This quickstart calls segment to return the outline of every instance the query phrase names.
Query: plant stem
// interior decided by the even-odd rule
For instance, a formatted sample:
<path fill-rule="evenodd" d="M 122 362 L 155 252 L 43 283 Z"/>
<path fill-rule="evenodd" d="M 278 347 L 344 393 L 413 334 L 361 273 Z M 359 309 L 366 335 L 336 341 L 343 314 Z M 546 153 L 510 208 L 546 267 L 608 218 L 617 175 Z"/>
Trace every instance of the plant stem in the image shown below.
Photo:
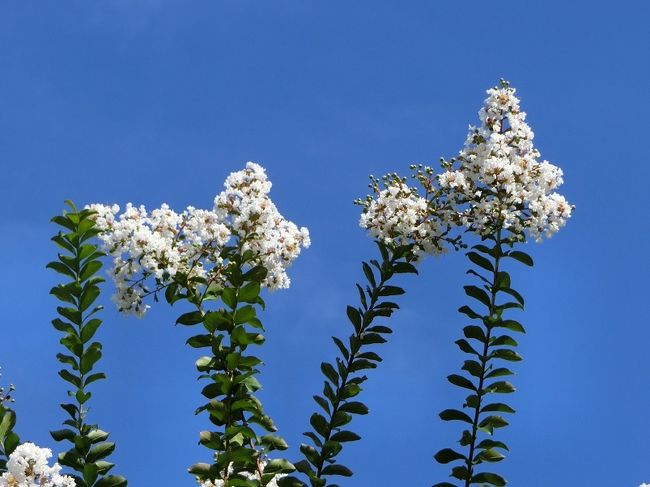
<path fill-rule="evenodd" d="M 487 330 L 486 337 L 484 342 L 483 353 L 481 357 L 481 371 L 477 393 L 478 398 L 472 425 L 471 439 L 469 452 L 466 465 L 468 473 L 465 482 L 465 487 L 469 487 L 473 476 L 473 468 L 475 449 L 478 431 L 478 427 L 483 396 L 483 386 L 485 379 L 487 368 L 489 346 L 491 338 L 492 327 L 486 326 Z M 489 316 L 493 316 L 495 312 L 497 288 L 497 283 L 501 253 L 501 246 L 502 242 L 501 237 L 502 230 L 499 225 L 496 232 L 495 244 L 496 254 L 494 261 L 493 279 L 491 287 L 490 299 Z"/>
<path fill-rule="evenodd" d="M 339 410 L 341 403 L 341 393 L 347 386 L 351 368 L 354 361 L 357 357 L 362 345 L 362 338 L 364 333 L 373 321 L 375 308 L 379 299 L 381 290 L 385 285 L 393 276 L 392 269 L 397 260 L 393 254 L 389 261 L 384 261 L 392 271 L 388 274 L 381 273 L 382 277 L 378 285 L 374 287 L 369 305 L 364 310 L 362 317 L 362 326 L 358 332 L 355 332 L 355 339 L 351 347 L 350 354 L 345 367 L 344 374 L 341 378 L 340 384 L 337 388 L 336 395 L 336 400 L 332 408 L 330 418 L 332 420 Z M 319 460 L 316 473 L 317 478 L 321 478 L 325 462 L 324 445 L 329 441 L 334 429 L 333 421 L 330 420 L 326 434 L 321 448 L 319 454 Z"/>

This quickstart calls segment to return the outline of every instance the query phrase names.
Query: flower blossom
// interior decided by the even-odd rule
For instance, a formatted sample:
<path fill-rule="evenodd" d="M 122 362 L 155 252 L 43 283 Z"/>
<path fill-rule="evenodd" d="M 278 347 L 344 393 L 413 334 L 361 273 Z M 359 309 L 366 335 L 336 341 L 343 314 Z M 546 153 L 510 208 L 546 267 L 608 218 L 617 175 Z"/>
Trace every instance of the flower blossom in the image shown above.
<path fill-rule="evenodd" d="M 415 187 L 408 186 L 405 179 L 393 174 L 385 176 L 381 186 L 378 179 L 371 177 L 371 187 L 375 194 L 355 203 L 365 206 L 358 224 L 367 230 L 370 236 L 392 246 L 408 245 L 413 244 L 413 256 L 417 261 L 425 254 L 437 255 L 445 252 L 447 242 L 456 243 L 447 237 L 450 230 L 456 223 L 457 215 L 444 200 L 440 199 L 440 193 L 433 185 L 432 172 L 431 168 L 421 168 L 415 176 L 424 188 L 425 196 L 421 196 Z"/>
<path fill-rule="evenodd" d="M 206 210 L 189 207 L 181 213 L 177 213 L 165 204 L 149 213 L 144 206 L 137 207 L 129 203 L 118 217 L 120 206 L 95 204 L 88 207 L 95 212 L 95 222 L 103 248 L 113 259 L 112 275 L 117 289 L 114 300 L 121 311 L 143 316 L 149 306 L 144 303 L 144 297 L 170 284 L 179 273 L 188 278 L 207 278 L 218 284 L 221 266 L 225 265 L 220 254 L 226 245 L 241 245 L 242 252 L 252 250 L 256 265 L 261 265 L 269 271 L 263 285 L 271 290 L 289 287 L 290 281 L 286 271 L 304 248 L 311 245 L 307 228 L 299 228 L 281 215 L 268 195 L 271 187 L 263 167 L 250 161 L 243 170 L 233 173 L 226 179 L 225 188 L 216 198 L 212 209 Z M 155 283 L 153 291 L 148 283 L 151 277 Z"/>
<path fill-rule="evenodd" d="M 479 113 L 480 126 L 470 126 L 469 133 L 464 147 L 456 158 L 444 163 L 446 171 L 438 176 L 439 183 L 462 210 L 464 224 L 480 235 L 492 232 L 498 225 L 519 235 L 526 231 L 535 240 L 540 241 L 544 235 L 550 237 L 562 227 L 571 216 L 573 208 L 564 197 L 555 191 L 563 182 L 563 171 L 545 160 L 540 160 L 540 153 L 533 143 L 534 133 L 526 122 L 526 114 L 519 108 L 519 100 L 507 82 L 502 81 L 501 86 L 489 89 L 484 104 Z"/>
<path fill-rule="evenodd" d="M 52 455 L 51 449 L 41 448 L 32 443 L 23 443 L 17 447 L 9 457 L 6 465 L 7 471 L 0 475 L 0 487 L 75 487 L 75 482 L 72 477 L 60 475 L 61 466 L 57 463 L 50 467 L 48 461 Z"/>

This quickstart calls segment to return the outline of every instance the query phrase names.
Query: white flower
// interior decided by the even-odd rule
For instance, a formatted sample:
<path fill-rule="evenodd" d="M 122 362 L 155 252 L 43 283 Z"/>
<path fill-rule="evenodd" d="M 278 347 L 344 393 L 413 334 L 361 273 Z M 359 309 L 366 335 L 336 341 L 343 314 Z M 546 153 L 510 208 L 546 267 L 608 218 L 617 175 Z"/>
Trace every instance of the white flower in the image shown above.
<path fill-rule="evenodd" d="M 52 455 L 51 449 L 41 448 L 32 443 L 23 443 L 17 447 L 9 457 L 6 467 L 7 471 L 0 476 L 0 487 L 75 487 L 75 482 L 72 477 L 60 475 L 61 466 L 57 463 L 50 467 L 47 462 Z"/>
<path fill-rule="evenodd" d="M 225 189 L 215 199 L 214 209 L 209 210 L 197 209 L 191 206 L 181 213 L 176 213 L 165 204 L 149 213 L 143 206 L 136 207 L 129 203 L 123 213 L 117 217 L 120 207 L 95 204 L 88 207 L 96 212 L 95 225 L 103 232 L 99 235 L 104 250 L 113 257 L 112 275 L 117 291 L 113 299 L 121 311 L 143 316 L 149 306 L 143 303 L 146 296 L 167 285 L 180 273 L 188 277 L 210 278 L 217 283 L 220 278 L 219 271 L 224 264 L 220 254 L 226 244 L 241 243 L 243 251 L 252 250 L 257 265 L 261 265 L 269 271 L 263 285 L 272 290 L 289 287 L 290 281 L 286 271 L 303 249 L 311 245 L 307 228 L 299 228 L 280 214 L 268 195 L 271 185 L 262 167 L 250 161 L 243 170 L 230 174 L 224 183 Z"/>
<path fill-rule="evenodd" d="M 519 100 L 507 82 L 503 81 L 500 87 L 489 89 L 483 106 L 479 112 L 480 126 L 470 126 L 468 136 L 464 147 L 457 158 L 446 164 L 447 171 L 439 177 L 441 187 L 445 188 L 463 216 L 464 224 L 480 235 L 491 232 L 499 225 L 515 233 L 527 233 L 538 242 L 544 236 L 550 237 L 562 227 L 571 216 L 573 207 L 560 195 L 553 191 L 563 183 L 563 174 L 561 169 L 540 158 L 540 154 L 533 144 L 534 134 L 525 121 L 526 114 L 520 110 Z M 458 168 L 452 169 L 457 162 Z"/>
<path fill-rule="evenodd" d="M 367 229 L 370 236 L 392 246 L 396 246 L 413 244 L 414 257 L 419 258 L 426 254 L 440 254 L 445 252 L 447 240 L 445 238 L 458 215 L 450 209 L 444 200 L 439 199 L 433 186 L 434 180 L 430 168 L 425 168 L 415 176 L 424 187 L 426 196 L 420 196 L 416 189 L 406 184 L 405 180 L 394 174 L 385 176 L 383 180 L 383 190 L 378 180 L 373 178 L 371 186 L 375 193 L 374 197 L 368 196 L 365 201 L 356 201 L 365 207 L 358 223 L 361 227 Z M 441 186 L 449 187 L 464 185 L 464 178 L 462 174 L 451 173 L 437 178 Z"/>

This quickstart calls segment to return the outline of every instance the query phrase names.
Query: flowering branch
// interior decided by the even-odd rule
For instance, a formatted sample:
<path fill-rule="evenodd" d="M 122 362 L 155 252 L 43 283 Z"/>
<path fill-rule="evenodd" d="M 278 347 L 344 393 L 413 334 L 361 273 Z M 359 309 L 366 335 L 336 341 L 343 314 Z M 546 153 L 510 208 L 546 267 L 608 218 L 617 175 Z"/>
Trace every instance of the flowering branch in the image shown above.
<path fill-rule="evenodd" d="M 262 344 L 264 340 L 256 306 L 265 306 L 259 294 L 262 288 L 273 290 L 289 287 L 290 281 L 285 271 L 310 242 L 307 229 L 298 227 L 280 214 L 268 195 L 271 186 L 262 167 L 250 161 L 243 170 L 233 173 L 226 179 L 225 188 L 215 199 L 213 210 L 201 210 L 191 207 L 179 214 L 164 205 L 148 214 L 144 207 L 136 208 L 129 204 L 124 213 L 117 218 L 118 206 L 92 205 L 105 251 L 113 256 L 112 274 L 118 290 L 114 298 L 121 311 L 143 316 L 148 308 L 144 299 L 165 289 L 165 298 L 171 304 L 184 298 L 196 309 L 180 316 L 176 323 L 187 325 L 202 324 L 207 333 L 194 336 L 187 342 L 192 347 L 209 349 L 209 354 L 199 359 L 196 364 L 202 378 L 212 381 L 201 391 L 209 402 L 198 408 L 197 413 L 207 411 L 211 422 L 220 429 L 201 433 L 199 442 L 215 452 L 214 462 L 194 464 L 190 469 L 204 487 L 232 485 L 271 486 L 286 472 L 293 471 L 293 465 L 283 459 L 267 460 L 266 453 L 287 448 L 285 441 L 272 434 L 258 435 L 253 425 L 258 425 L 268 433 L 276 430 L 254 393 L 261 387 L 256 377 L 261 359 L 244 353 L 249 346 Z M 218 299 L 224 306 L 215 310 L 207 309 L 207 303 Z"/>
<path fill-rule="evenodd" d="M 77 401 L 60 405 L 70 417 L 64 423 L 68 428 L 50 432 L 55 441 L 67 440 L 73 444 L 69 451 L 59 455 L 59 462 L 80 473 L 74 478 L 78 487 L 122 487 L 127 485 L 126 478 L 107 474 L 115 465 L 105 460 L 114 450 L 116 444 L 106 441 L 110 434 L 85 421 L 88 412 L 87 403 L 92 396 L 87 387 L 95 382 L 107 378 L 103 372 L 93 372 L 93 367 L 102 355 L 102 344 L 96 340 L 91 342 L 102 322 L 96 315 L 103 308 L 94 304 L 100 294 L 99 284 L 105 280 L 95 274 L 102 268 L 101 258 L 106 255 L 98 250 L 97 245 L 87 242 L 100 232 L 93 219 L 93 211 L 88 209 L 78 211 L 72 202 L 65 201 L 71 210 L 51 220 L 64 229 L 51 239 L 67 253 L 58 254 L 58 260 L 50 263 L 46 266 L 69 278 L 68 282 L 53 287 L 50 293 L 66 305 L 57 307 L 59 317 L 52 321 L 55 328 L 65 334 L 60 342 L 71 354 L 57 354 L 57 360 L 68 367 L 59 371 L 59 376 L 75 388 L 67 393 Z"/>
<path fill-rule="evenodd" d="M 479 441 L 479 432 L 492 436 L 495 430 L 509 424 L 499 413 L 512 414 L 515 410 L 503 402 L 486 403 L 489 394 L 507 394 L 515 391 L 514 385 L 500 378 L 514 374 L 507 367 L 499 366 L 499 361 L 518 361 L 523 358 L 514 350 L 518 343 L 509 334 L 495 335 L 499 328 L 523 333 L 524 329 L 520 322 L 504 318 L 504 311 L 513 308 L 523 309 L 525 299 L 512 287 L 509 274 L 501 269 L 503 258 L 510 257 L 532 267 L 533 261 L 528 254 L 511 248 L 525 240 L 527 235 L 539 242 L 543 236 L 550 237 L 562 227 L 571 215 L 573 208 L 562 195 L 553 191 L 562 184 L 562 170 L 546 161 L 539 161 L 540 153 L 533 145 L 534 134 L 526 122 L 526 114 L 521 110 L 514 89 L 503 79 L 499 85 L 487 91 L 488 96 L 479 112 L 480 126 L 470 128 L 466 142 L 458 157 L 442 163 L 446 171 L 438 177 L 439 183 L 461 216 L 461 221 L 466 228 L 480 237 L 483 243 L 475 245 L 466 255 L 477 268 L 467 272 L 482 281 L 483 286 L 465 285 L 466 294 L 484 306 L 485 313 L 478 312 L 466 305 L 458 310 L 471 319 L 480 321 L 480 325 L 471 324 L 464 327 L 464 338 L 455 342 L 462 351 L 472 356 L 461 368 L 468 374 L 447 376 L 450 383 L 470 391 L 463 404 L 470 414 L 457 409 L 447 409 L 440 413 L 441 420 L 465 422 L 470 426 L 462 432 L 459 445 L 468 449 L 466 454 L 450 448 L 441 449 L 434 458 L 444 464 L 460 461 L 451 471 L 451 476 L 462 481 L 465 487 L 475 484 L 505 486 L 507 481 L 497 473 L 477 470 L 481 464 L 500 462 L 504 457 L 503 450 L 508 450 L 506 443 L 488 438 Z M 499 303 L 496 298 L 505 294 L 515 300 Z M 433 487 L 454 487 L 453 483 L 443 482 Z"/>

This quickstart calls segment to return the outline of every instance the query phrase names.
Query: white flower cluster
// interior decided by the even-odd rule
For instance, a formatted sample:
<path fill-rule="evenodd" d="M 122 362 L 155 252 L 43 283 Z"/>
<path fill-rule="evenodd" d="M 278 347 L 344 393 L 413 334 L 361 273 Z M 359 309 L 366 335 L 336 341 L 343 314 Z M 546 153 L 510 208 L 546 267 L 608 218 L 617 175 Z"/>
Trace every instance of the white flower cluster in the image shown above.
<path fill-rule="evenodd" d="M 416 253 L 439 253 L 444 250 L 444 243 L 460 242 L 447 236 L 453 226 L 463 226 L 481 235 L 491 233 L 497 228 L 504 228 L 522 237 L 525 232 L 539 242 L 545 234 L 549 237 L 560 229 L 571 215 L 573 208 L 564 197 L 555 191 L 563 182 L 561 169 L 540 158 L 540 154 L 533 144 L 534 134 L 525 121 L 526 114 L 520 110 L 514 89 L 503 80 L 500 86 L 487 91 L 488 96 L 479 114 L 481 125 L 470 129 L 465 145 L 458 157 L 448 162 L 443 160 L 444 171 L 436 176 L 431 168 L 421 166 L 414 177 L 422 187 L 424 195 L 407 185 L 404 179 L 394 174 L 384 177 L 383 189 L 374 177 L 371 186 L 375 194 L 364 201 L 356 201 L 364 206 L 359 225 L 367 229 L 372 237 L 393 245 L 414 243 Z"/>
<path fill-rule="evenodd" d="M 465 145 L 457 158 L 446 164 L 446 171 L 438 177 L 440 186 L 449 192 L 450 196 L 464 211 L 464 224 L 479 234 L 489 233 L 498 225 L 515 233 L 528 232 L 531 237 L 539 242 L 545 234 L 548 238 L 560 229 L 571 215 L 573 208 L 562 195 L 554 192 L 563 182 L 561 169 L 540 158 L 540 153 L 533 145 L 534 133 L 525 121 L 526 115 L 520 108 L 514 89 L 503 80 L 501 86 L 490 89 L 479 114 L 481 124 L 477 127 L 471 126 Z M 457 161 L 460 165 L 455 171 L 453 167 Z"/>
<path fill-rule="evenodd" d="M 310 245 L 309 234 L 306 228 L 299 228 L 280 214 L 268 195 L 271 187 L 263 168 L 257 164 L 249 162 L 244 170 L 230 174 L 225 183 L 225 190 L 217 196 L 212 210 L 203 210 L 189 207 L 181 213 L 176 213 L 165 204 L 150 213 L 142 206 L 136 207 L 129 203 L 123 213 L 118 216 L 120 206 L 95 204 L 88 207 L 96 212 L 95 218 L 104 250 L 112 256 L 114 265 L 111 273 L 115 281 L 117 290 L 114 299 L 120 310 L 142 316 L 149 307 L 142 299 L 152 291 L 147 282 L 150 277 L 156 281 L 154 290 L 171 282 L 178 273 L 191 277 L 200 277 L 218 281 L 220 267 L 223 263 L 219 252 L 233 239 L 242 246 L 242 250 L 252 250 L 258 263 L 268 269 L 268 276 L 263 284 L 271 290 L 288 287 L 290 283 L 286 270 L 298 256 L 302 248 Z"/>
<path fill-rule="evenodd" d="M 384 177 L 382 186 L 377 179 L 372 178 L 371 187 L 376 195 L 356 203 L 362 204 L 364 209 L 359 222 L 360 226 L 368 230 L 371 237 L 393 246 L 414 244 L 413 251 L 416 258 L 420 258 L 425 254 L 431 254 L 438 255 L 446 250 L 444 238 L 450 230 L 453 213 L 433 197 L 428 198 L 419 195 L 416 188 L 409 186 L 404 179 L 393 174 Z"/>
<path fill-rule="evenodd" d="M 52 455 L 51 449 L 41 448 L 32 443 L 23 443 L 16 448 L 7 461 L 7 471 L 0 476 L 0 487 L 75 487 L 75 482 L 72 477 L 60 475 L 61 466 L 56 463 L 50 467 L 48 461 Z"/>
<path fill-rule="evenodd" d="M 251 250 L 259 259 L 259 263 L 268 270 L 268 274 L 264 284 L 271 289 L 282 289 L 290 287 L 290 280 L 285 270 L 299 255 L 302 247 L 310 247 L 309 233 L 306 227 L 299 228 L 292 222 L 287 220 L 281 215 L 268 195 L 272 185 L 261 166 L 252 162 L 248 162 L 245 169 L 231 174 L 225 181 L 225 190 L 215 198 L 214 209 L 235 236 L 244 243 L 242 251 Z"/>

